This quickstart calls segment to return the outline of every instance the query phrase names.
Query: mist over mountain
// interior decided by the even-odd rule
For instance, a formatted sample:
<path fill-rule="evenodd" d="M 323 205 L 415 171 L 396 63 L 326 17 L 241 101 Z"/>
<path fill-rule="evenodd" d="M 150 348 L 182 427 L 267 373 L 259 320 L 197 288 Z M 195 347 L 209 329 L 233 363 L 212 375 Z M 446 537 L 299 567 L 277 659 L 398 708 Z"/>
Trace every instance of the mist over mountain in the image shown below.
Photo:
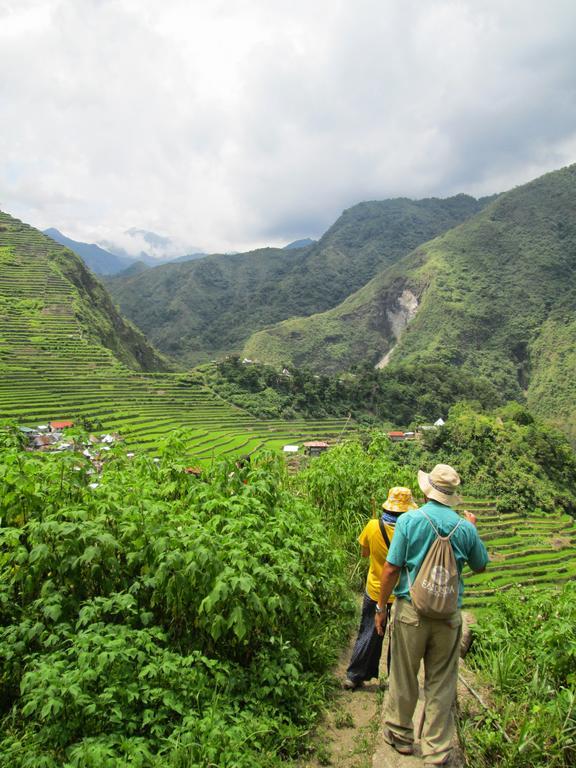
<path fill-rule="evenodd" d="M 64 235 L 58 230 L 54 228 L 50 228 L 43 231 L 43 233 L 58 243 L 68 248 L 81 258 L 85 264 L 95 273 L 101 275 L 108 275 L 120 272 L 135 262 L 133 258 L 108 251 L 95 244 L 90 244 L 74 240 Z"/>
<path fill-rule="evenodd" d="M 125 258 L 142 261 L 150 266 L 154 266 L 172 261 L 187 260 L 198 258 L 204 255 L 203 249 L 198 246 L 181 242 L 170 237 L 137 227 L 132 227 L 119 235 L 102 243 L 104 247 Z"/>

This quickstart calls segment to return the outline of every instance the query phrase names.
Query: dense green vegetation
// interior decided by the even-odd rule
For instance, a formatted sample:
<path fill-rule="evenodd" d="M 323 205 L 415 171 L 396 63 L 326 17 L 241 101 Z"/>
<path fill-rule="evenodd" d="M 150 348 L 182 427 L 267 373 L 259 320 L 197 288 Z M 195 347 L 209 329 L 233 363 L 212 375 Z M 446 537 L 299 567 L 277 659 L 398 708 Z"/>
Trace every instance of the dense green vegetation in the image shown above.
<path fill-rule="evenodd" d="M 378 370 L 369 365 L 359 366 L 341 376 L 317 375 L 306 369 L 291 368 L 280 371 L 271 366 L 257 363 L 244 364 L 239 357 L 232 355 L 215 365 L 202 366 L 201 370 L 211 387 L 227 400 L 259 416 L 280 416 L 287 418 L 302 416 L 313 418 L 351 415 L 356 422 L 400 425 L 419 424 L 446 416 L 451 406 L 463 399 L 475 400 L 481 407 L 488 408 L 503 402 L 499 392 L 487 379 L 466 374 L 448 365 L 438 364 L 396 366 L 394 369 Z"/>
<path fill-rule="evenodd" d="M 480 621 L 470 659 L 490 691 L 489 709 L 467 706 L 463 713 L 462 736 L 470 767 L 482 768 L 569 768 L 576 764 L 576 592 L 574 583 L 568 583 L 559 591 L 528 590 L 519 588 L 498 598 L 489 617 Z"/>
<path fill-rule="evenodd" d="M 4 431 L 0 467 L 0 697 L 3 718 L 0 765 L 28 768 L 66 766 L 156 766 L 240 768 L 276 766 L 302 749 L 329 689 L 329 671 L 350 624 L 350 586 L 360 587 L 364 574 L 358 570 L 357 532 L 379 509 L 390 485 L 409 485 L 417 497 L 416 470 L 446 460 L 462 473 L 465 492 L 479 498 L 465 503 L 475 510 L 493 560 L 488 573 L 468 578 L 466 605 L 493 607 L 495 597 L 521 581 L 537 583 L 547 591 L 576 576 L 576 524 L 574 483 L 576 459 L 565 438 L 543 426 L 518 404 L 487 415 L 461 404 L 453 408 L 447 425 L 418 441 L 394 444 L 381 431 L 341 444 L 305 464 L 298 475 L 288 477 L 282 460 L 269 454 L 256 455 L 250 464 L 213 463 L 198 477 L 186 473 L 186 445 L 176 433 L 161 445 L 159 463 L 144 454 L 129 460 L 121 446 L 111 451 L 99 476 L 81 451 L 57 456 L 22 452 L 18 430 Z M 535 719 L 523 703 L 521 692 L 536 685 L 523 668 L 514 670 L 518 711 L 509 708 L 500 716 L 519 755 L 533 748 Z M 571 657 L 567 650 L 564 664 L 554 652 L 536 680 L 548 691 L 544 706 L 560 734 L 572 700 L 552 684 L 572 685 L 571 677 L 558 677 Z M 505 762 L 513 751 L 492 733 L 494 720 L 486 716 L 482 726 L 466 737 L 495 765 L 521 766 L 521 762 Z M 478 652 L 478 667 L 508 662 L 495 643 L 512 632 L 497 623 L 496 640 L 482 634 Z M 553 620 L 546 636 L 552 645 L 559 622 Z M 558 753 L 562 752 L 557 735 L 549 736 Z"/>
<path fill-rule="evenodd" d="M 121 275 L 107 280 L 107 286 L 123 312 L 136 324 L 159 349 L 186 365 L 193 365 L 223 354 L 239 351 L 252 332 L 288 318 L 320 312 L 336 305 L 352 292 L 361 287 L 385 266 L 394 262 L 420 244 L 463 221 L 481 209 L 485 203 L 465 195 L 459 195 L 445 200 L 435 199 L 416 201 L 402 199 L 362 203 L 344 212 L 317 244 L 301 249 L 263 249 L 244 254 L 209 256 L 195 262 L 159 266 L 137 275 Z"/>
<path fill-rule="evenodd" d="M 112 456 L 94 488 L 83 455 L 48 457 L 4 447 L 0 467 L 0 697 L 3 719 L 0 746 L 0 765 L 12 768 L 171 766 L 192 768 L 277 766 L 279 757 L 297 753 L 326 693 L 327 673 L 347 629 L 348 600 L 342 554 L 316 508 L 289 491 L 282 463 L 269 456 L 241 470 L 225 464 L 216 465 L 200 479 L 184 473 L 177 443 L 166 444 L 160 465 L 145 457 L 129 462 L 119 454 Z"/>
<path fill-rule="evenodd" d="M 427 451 L 440 460 L 456 464 L 466 481 L 466 492 L 476 496 L 498 498 L 498 511 L 535 512 L 542 513 L 554 511 L 566 512 L 576 518 L 576 455 L 564 435 L 544 422 L 533 417 L 527 409 L 514 402 L 492 413 L 481 414 L 466 404 L 455 406 L 445 427 L 429 433 L 425 441 Z"/>
<path fill-rule="evenodd" d="M 309 365 L 320 371 L 343 371 L 355 363 L 376 363 L 394 348 L 389 365 L 399 362 L 436 362 L 462 367 L 468 374 L 488 377 L 505 397 L 520 397 L 525 390 L 532 409 L 571 431 L 574 425 L 574 317 L 576 290 L 576 223 L 573 202 L 576 191 L 576 166 L 570 166 L 500 196 L 474 217 L 397 261 L 333 310 L 307 318 L 297 318 L 257 333 L 245 346 L 244 355 L 277 364 Z M 407 297 L 418 303 L 417 312 L 406 328 L 401 303 Z"/>
<path fill-rule="evenodd" d="M 417 470 L 429 468 L 438 462 L 446 462 L 456 467 L 462 476 L 466 508 L 474 509 L 479 517 L 478 527 L 489 548 L 493 562 L 484 574 L 466 574 L 467 591 L 465 605 L 483 609 L 491 604 L 495 595 L 510 588 L 517 582 L 542 584 L 549 588 L 576 577 L 576 457 L 565 437 L 533 419 L 521 406 L 508 406 L 492 414 L 479 414 L 471 407 L 461 405 L 454 408 L 446 425 L 438 430 L 427 432 L 423 440 L 393 443 L 380 432 L 368 434 L 363 442 L 348 441 L 317 458 L 299 474 L 299 482 L 312 502 L 320 508 L 342 536 L 353 567 L 357 561 L 357 535 L 369 517 L 376 514 L 390 486 L 400 484 L 411 487 L 416 498 L 421 495 L 416 482 Z"/>

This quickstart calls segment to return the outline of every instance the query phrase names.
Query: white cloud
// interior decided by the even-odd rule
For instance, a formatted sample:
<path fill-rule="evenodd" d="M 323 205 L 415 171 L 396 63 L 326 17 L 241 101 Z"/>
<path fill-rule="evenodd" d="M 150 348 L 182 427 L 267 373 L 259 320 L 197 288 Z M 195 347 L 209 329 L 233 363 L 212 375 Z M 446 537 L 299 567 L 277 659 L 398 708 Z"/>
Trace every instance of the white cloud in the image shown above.
<path fill-rule="evenodd" d="M 54 226 L 81 240 L 116 240 L 131 227 L 157 231 L 210 250 L 230 250 L 320 234 L 344 208 L 364 199 L 451 194 L 460 191 L 484 194 L 502 190 L 576 159 L 576 74 L 572 63 L 576 31 L 576 5 L 565 0 L 551 0 L 546 4 L 513 0 L 330 0 L 205 0 L 201 4 L 180 0 L 0 0 L 0 67 L 5 75 L 0 82 L 0 207 L 40 227 Z"/>

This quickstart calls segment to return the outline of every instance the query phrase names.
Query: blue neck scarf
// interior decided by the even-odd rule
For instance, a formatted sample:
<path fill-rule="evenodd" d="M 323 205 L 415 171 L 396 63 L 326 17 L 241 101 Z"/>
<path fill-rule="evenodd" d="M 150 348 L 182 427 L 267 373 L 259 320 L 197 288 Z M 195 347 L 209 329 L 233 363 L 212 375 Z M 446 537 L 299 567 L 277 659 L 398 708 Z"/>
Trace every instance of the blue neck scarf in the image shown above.
<path fill-rule="evenodd" d="M 396 524 L 399 515 L 384 510 L 381 516 L 382 521 L 386 524 L 392 526 Z"/>

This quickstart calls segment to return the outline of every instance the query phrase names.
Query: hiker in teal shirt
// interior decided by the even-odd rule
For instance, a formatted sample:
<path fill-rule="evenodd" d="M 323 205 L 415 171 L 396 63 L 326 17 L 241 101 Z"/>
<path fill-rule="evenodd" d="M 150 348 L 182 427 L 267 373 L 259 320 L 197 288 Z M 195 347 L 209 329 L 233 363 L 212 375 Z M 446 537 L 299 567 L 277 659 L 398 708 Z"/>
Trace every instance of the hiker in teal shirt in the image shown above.
<path fill-rule="evenodd" d="M 419 693 L 418 671 L 423 660 L 425 675 L 425 718 L 422 729 L 421 746 L 425 766 L 447 765 L 450 759 L 454 725 L 452 709 L 456 691 L 462 618 L 460 612 L 463 590 L 461 572 L 467 562 L 475 573 L 483 571 L 488 563 L 488 554 L 476 531 L 474 514 L 466 513 L 464 520 L 451 508 L 462 503 L 459 495 L 460 477 L 449 465 L 437 464 L 430 473 L 418 472 L 418 482 L 427 502 L 424 506 L 400 516 L 381 576 L 379 601 L 376 607 L 375 625 L 378 633 L 382 634 L 382 609 L 393 590 L 397 598 L 392 623 L 392 660 L 383 734 L 385 741 L 401 754 L 412 754 L 414 738 L 413 715 Z M 441 618 L 432 618 L 419 612 L 412 603 L 410 589 L 431 546 L 437 537 L 436 530 L 441 537 L 449 536 L 459 575 L 458 609 Z"/>
<path fill-rule="evenodd" d="M 393 592 L 396 597 L 410 600 L 409 584 L 414 582 L 424 558 L 436 537 L 434 530 L 420 509 L 426 513 L 442 536 L 447 536 L 461 520 L 460 524 L 451 539 L 451 543 L 460 575 L 467 561 L 474 572 L 483 571 L 488 561 L 488 555 L 485 547 L 479 537 L 474 524 L 467 519 L 463 519 L 450 508 L 434 500 L 430 500 L 418 510 L 406 513 L 399 518 L 386 562 L 401 568 L 399 580 Z M 461 577 L 459 583 L 458 607 L 462 606 L 464 587 Z"/>

